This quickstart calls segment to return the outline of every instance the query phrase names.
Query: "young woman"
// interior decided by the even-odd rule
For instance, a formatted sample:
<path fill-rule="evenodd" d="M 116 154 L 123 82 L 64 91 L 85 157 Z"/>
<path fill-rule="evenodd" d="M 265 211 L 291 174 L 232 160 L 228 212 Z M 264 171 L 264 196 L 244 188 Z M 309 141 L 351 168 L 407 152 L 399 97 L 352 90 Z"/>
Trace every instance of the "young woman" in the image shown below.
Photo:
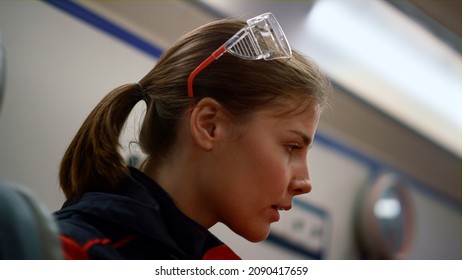
<path fill-rule="evenodd" d="M 270 224 L 279 220 L 279 212 L 290 210 L 294 196 L 307 193 L 312 189 L 308 169 L 307 154 L 314 138 L 320 115 L 330 89 L 329 81 L 312 62 L 297 52 L 284 49 L 286 58 L 267 60 L 251 60 L 236 56 L 229 45 L 229 51 L 219 47 L 250 24 L 239 20 L 226 19 L 207 24 L 185 35 L 165 52 L 150 72 L 137 83 L 124 85 L 112 91 L 98 104 L 85 121 L 65 153 L 60 170 L 60 183 L 67 200 L 56 216 L 61 229 L 66 258 L 115 259 L 239 259 L 236 254 L 208 231 L 215 223 L 222 222 L 239 235 L 253 242 L 263 241 L 269 233 Z M 118 152 L 120 132 L 132 108 L 140 101 L 146 102 L 146 112 L 139 138 L 139 144 L 147 157 L 139 170 L 128 166 Z"/>

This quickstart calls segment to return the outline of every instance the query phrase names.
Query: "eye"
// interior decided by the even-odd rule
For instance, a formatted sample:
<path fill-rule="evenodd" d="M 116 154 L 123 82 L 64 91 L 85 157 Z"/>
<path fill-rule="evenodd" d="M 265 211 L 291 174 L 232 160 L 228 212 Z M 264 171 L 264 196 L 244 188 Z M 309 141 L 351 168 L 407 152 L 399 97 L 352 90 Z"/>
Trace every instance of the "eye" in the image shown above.
<path fill-rule="evenodd" d="M 295 151 L 303 149 L 301 148 L 303 147 L 298 144 L 294 143 L 295 144 L 290 144 L 286 145 L 287 150 L 289 153 L 293 153 Z"/>

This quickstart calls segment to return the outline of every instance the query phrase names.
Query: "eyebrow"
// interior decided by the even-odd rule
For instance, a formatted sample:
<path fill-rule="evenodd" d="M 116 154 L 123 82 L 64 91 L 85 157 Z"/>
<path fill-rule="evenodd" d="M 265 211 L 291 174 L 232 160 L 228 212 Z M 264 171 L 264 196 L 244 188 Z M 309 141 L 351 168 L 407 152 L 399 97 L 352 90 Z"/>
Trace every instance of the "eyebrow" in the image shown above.
<path fill-rule="evenodd" d="M 305 145 L 308 146 L 312 143 L 312 139 L 309 136 L 302 132 L 297 130 L 289 130 L 289 132 L 299 135 L 302 139 Z"/>

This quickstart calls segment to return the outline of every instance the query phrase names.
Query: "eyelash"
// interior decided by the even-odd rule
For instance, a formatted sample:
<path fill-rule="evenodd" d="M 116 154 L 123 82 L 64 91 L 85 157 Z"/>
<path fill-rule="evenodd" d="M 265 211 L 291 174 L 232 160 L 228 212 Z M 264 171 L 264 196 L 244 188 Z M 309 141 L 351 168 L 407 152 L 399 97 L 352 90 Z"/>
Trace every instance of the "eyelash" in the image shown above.
<path fill-rule="evenodd" d="M 295 150 L 301 150 L 302 148 L 303 147 L 298 144 L 289 144 L 291 145 L 287 145 L 286 147 L 289 153 L 291 153 Z"/>

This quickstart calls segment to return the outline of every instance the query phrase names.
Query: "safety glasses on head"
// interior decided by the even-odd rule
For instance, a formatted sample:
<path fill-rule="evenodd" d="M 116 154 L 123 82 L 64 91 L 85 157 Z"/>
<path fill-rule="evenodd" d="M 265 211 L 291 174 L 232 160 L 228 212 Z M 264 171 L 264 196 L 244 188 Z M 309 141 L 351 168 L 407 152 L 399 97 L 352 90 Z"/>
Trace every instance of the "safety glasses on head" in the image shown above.
<path fill-rule="evenodd" d="M 241 29 L 214 52 L 197 67 L 192 71 L 188 78 L 188 97 L 194 97 L 193 88 L 193 82 L 195 77 L 204 69 L 226 52 L 243 59 L 254 60 L 258 60 L 262 59 L 267 60 L 286 58 L 290 58 L 292 54 L 291 48 L 283 31 L 275 17 L 272 13 L 266 13 L 247 20 L 247 25 Z"/>

